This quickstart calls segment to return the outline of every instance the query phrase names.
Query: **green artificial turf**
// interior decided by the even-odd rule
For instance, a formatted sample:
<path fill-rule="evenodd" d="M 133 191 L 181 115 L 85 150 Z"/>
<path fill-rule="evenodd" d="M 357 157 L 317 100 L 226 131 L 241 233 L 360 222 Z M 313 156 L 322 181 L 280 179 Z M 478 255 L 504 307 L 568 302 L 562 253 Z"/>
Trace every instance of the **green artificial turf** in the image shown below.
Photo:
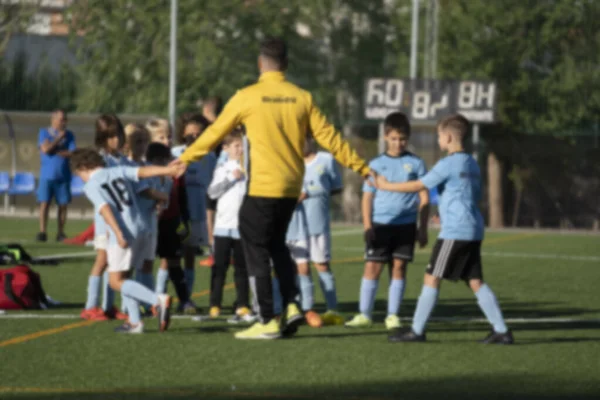
<path fill-rule="evenodd" d="M 170 331 L 159 335 L 155 320 L 146 321 L 146 334 L 135 336 L 113 334 L 118 322 L 99 322 L 83 326 L 76 317 L 83 307 L 92 259 L 75 259 L 56 266 L 37 266 L 47 293 L 64 305 L 47 311 L 8 312 L 4 317 L 27 314 L 36 317 L 24 319 L 0 318 L 0 398 L 31 399 L 155 399 L 166 398 L 189 399 L 322 399 L 519 399 L 600 398 L 600 296 L 597 286 L 600 279 L 599 236 L 519 233 L 489 233 L 483 246 L 484 276 L 496 294 L 517 340 L 514 346 L 484 346 L 477 343 L 490 330 L 485 323 L 471 321 L 482 316 L 472 293 L 463 283 L 444 283 L 434 318 L 446 317 L 454 320 L 429 323 L 427 344 L 388 344 L 384 325 L 388 277 L 381 277 L 373 328 L 352 330 L 340 326 L 317 329 L 303 327 L 295 338 L 275 341 L 238 341 L 232 335 L 239 327 L 229 325 L 224 321 L 194 322 L 187 318 L 174 319 Z M 334 269 L 341 312 L 348 318 L 356 312 L 363 265 L 360 227 L 336 227 L 333 242 Z M 91 248 L 32 242 L 38 228 L 35 220 L 0 219 L 0 241 L 21 241 L 35 255 L 89 252 Z M 410 267 L 401 315 L 408 326 L 422 285 L 422 276 L 436 234 L 432 231 L 428 248 L 418 251 Z M 197 304 L 206 310 L 209 269 L 198 267 L 195 290 Z M 71 221 L 67 231 L 73 234 L 83 229 L 89 222 Z M 317 309 L 323 312 L 323 298 L 314 273 Z M 225 290 L 225 305 L 233 304 L 233 289 Z M 41 332 L 48 334 L 25 341 L 23 337 Z M 23 342 L 1 344 L 17 337 Z M 49 239 L 54 237 L 54 226 L 50 226 Z M 47 331 L 65 326 L 63 331 Z"/>

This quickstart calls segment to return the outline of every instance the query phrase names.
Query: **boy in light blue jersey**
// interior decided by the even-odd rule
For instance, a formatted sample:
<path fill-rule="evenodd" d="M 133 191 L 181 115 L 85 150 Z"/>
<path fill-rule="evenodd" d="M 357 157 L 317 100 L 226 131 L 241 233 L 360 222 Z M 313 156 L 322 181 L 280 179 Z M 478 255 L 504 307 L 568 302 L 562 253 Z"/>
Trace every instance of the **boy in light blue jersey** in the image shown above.
<path fill-rule="evenodd" d="M 385 264 L 391 263 L 391 278 L 388 290 L 388 303 L 385 324 L 387 329 L 394 329 L 400 327 L 399 311 L 403 299 L 407 263 L 413 260 L 414 244 L 417 239 L 423 248 L 427 243 L 427 231 L 429 198 L 427 190 L 422 190 L 417 194 L 408 194 L 391 192 L 365 184 L 363 188 L 362 210 L 366 244 L 365 259 L 366 263 L 360 289 L 359 314 L 346 323 L 346 327 L 366 327 L 372 324 L 371 316 L 375 301 L 379 278 Z M 423 160 L 406 150 L 410 134 L 410 123 L 404 113 L 396 112 L 387 116 L 384 125 L 386 152 L 370 162 L 370 168 L 393 182 L 405 182 L 415 180 L 425 175 L 426 169 Z M 417 231 L 417 220 L 420 214 L 420 225 Z"/>
<path fill-rule="evenodd" d="M 317 152 L 317 145 L 312 137 L 307 137 L 304 150 L 305 169 L 304 184 L 306 191 L 306 197 L 303 202 L 307 220 L 310 260 L 315 266 L 319 275 L 319 281 L 325 300 L 327 309 L 321 318 L 323 325 L 343 324 L 343 319 L 337 312 L 337 297 L 334 277 L 330 269 L 331 238 L 330 225 L 330 201 L 331 195 L 340 193 L 342 188 L 341 172 L 332 155 L 325 152 Z M 313 285 L 309 265 L 304 263 L 305 268 L 298 267 L 298 274 L 301 288 L 310 291 L 310 295 L 303 292 L 303 296 L 312 299 Z M 312 302 L 306 305 L 310 310 L 313 306 Z M 312 320 L 307 315 L 307 321 Z"/>
<path fill-rule="evenodd" d="M 394 332 L 388 339 L 392 342 L 406 342 L 425 341 L 425 326 L 437 301 L 441 279 L 456 280 L 464 280 L 474 292 L 479 306 L 493 328 L 491 333 L 481 342 L 487 344 L 512 344 L 514 340 L 511 332 L 507 327 L 495 295 L 487 284 L 483 283 L 481 256 L 481 244 L 484 234 L 484 221 L 479 209 L 479 203 L 481 199 L 481 175 L 479 167 L 473 157 L 465 152 L 463 143 L 469 131 L 469 121 L 461 115 L 452 115 L 441 120 L 438 124 L 437 131 L 440 150 L 448 152 L 448 156 L 440 160 L 431 171 L 419 180 L 402 183 L 391 183 L 383 175 L 377 178 L 377 185 L 385 190 L 404 193 L 418 192 L 427 189 L 437 188 L 440 195 L 439 205 L 441 220 L 441 230 L 427 267 L 422 291 L 417 304 L 411 328 Z"/>
<path fill-rule="evenodd" d="M 195 257 L 199 247 L 209 245 L 209 234 L 207 224 L 207 191 L 212 179 L 214 170 L 217 163 L 217 159 L 215 153 L 211 153 L 200 161 L 191 163 L 186 171 L 184 178 L 188 200 L 190 233 L 188 237 L 184 242 L 183 258 L 184 262 L 184 271 L 189 293 L 193 293 L 193 287 L 195 279 Z M 182 121 L 178 139 L 184 144 L 172 148 L 172 156 L 178 157 L 199 137 L 209 124 L 208 120 L 200 115 L 192 115 Z"/>
<path fill-rule="evenodd" d="M 125 320 L 127 316 L 114 307 L 114 293 L 109 284 L 109 275 L 107 269 L 107 256 L 106 251 L 108 240 L 108 229 L 102 217 L 97 213 L 94 218 L 94 247 L 96 251 L 95 261 L 88 279 L 87 298 L 84 310 L 79 314 L 83 319 L 94 320 L 120 319 Z M 99 117 L 96 121 L 95 143 L 107 167 L 117 166 L 124 163 L 125 158 L 119 151 L 122 145 L 123 129 L 119 120 L 115 115 L 107 114 Z M 102 307 L 98 307 L 101 284 L 103 295 Z"/>
<path fill-rule="evenodd" d="M 122 333 L 142 333 L 144 329 L 139 310 L 139 303 L 144 302 L 152 305 L 154 313 L 159 316 L 159 330 L 164 331 L 169 327 L 171 297 L 164 294 L 158 295 L 142 285 L 128 278 L 130 270 L 139 266 L 143 261 L 141 251 L 144 245 L 143 233 L 148 224 L 143 219 L 138 197 L 134 186 L 139 179 L 157 176 L 175 176 L 182 171 L 176 167 L 131 167 L 117 166 L 108 168 L 100 155 L 91 149 L 77 149 L 71 157 L 71 169 L 85 182 L 84 192 L 95 208 L 95 212 L 102 216 L 108 227 L 107 259 L 111 286 L 113 290 L 121 291 L 129 314 L 129 321 L 115 331 Z"/>

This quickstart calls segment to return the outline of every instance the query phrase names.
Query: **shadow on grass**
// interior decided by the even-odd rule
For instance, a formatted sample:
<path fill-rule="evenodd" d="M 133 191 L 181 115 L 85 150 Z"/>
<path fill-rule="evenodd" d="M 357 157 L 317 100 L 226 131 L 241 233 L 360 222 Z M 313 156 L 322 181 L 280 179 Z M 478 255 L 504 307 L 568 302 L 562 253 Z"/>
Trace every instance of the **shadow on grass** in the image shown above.
<path fill-rule="evenodd" d="M 555 377 L 515 374 L 495 375 L 436 377 L 427 377 L 411 380 L 400 377 L 395 381 L 387 381 L 359 383 L 360 378 L 353 382 L 322 385 L 289 386 L 272 383 L 261 384 L 256 382 L 230 387 L 226 385 L 196 386 L 192 383 L 188 386 L 175 386 L 168 388 L 122 388 L 74 389 L 14 388 L 0 387 L 0 395 L 7 399 L 63 399 L 67 400 L 84 399 L 142 399 L 146 400 L 167 399 L 244 399 L 248 400 L 281 399 L 293 400 L 298 399 L 382 400 L 401 399 L 423 399 L 466 400 L 470 399 L 557 400 L 565 398 L 591 400 L 600 398 L 600 387 L 592 380 L 559 380 Z"/>
<path fill-rule="evenodd" d="M 599 311 L 596 309 L 589 309 L 563 306 L 561 302 L 526 302 L 512 301 L 509 299 L 504 299 L 500 301 L 503 314 L 507 319 L 514 318 L 574 318 L 578 316 Z M 477 303 L 476 298 L 466 298 L 464 299 L 443 299 L 439 301 L 434 310 L 432 317 L 482 318 L 483 314 Z M 381 300 L 377 300 L 375 304 L 373 315 L 374 320 L 378 321 L 384 319 L 386 315 L 387 301 Z M 416 306 L 416 299 L 408 299 L 402 302 L 401 312 L 402 316 L 412 316 Z M 341 312 L 356 313 L 358 309 L 358 302 L 343 302 L 338 304 L 338 308 Z M 318 304 L 317 309 L 323 308 L 325 306 Z"/>

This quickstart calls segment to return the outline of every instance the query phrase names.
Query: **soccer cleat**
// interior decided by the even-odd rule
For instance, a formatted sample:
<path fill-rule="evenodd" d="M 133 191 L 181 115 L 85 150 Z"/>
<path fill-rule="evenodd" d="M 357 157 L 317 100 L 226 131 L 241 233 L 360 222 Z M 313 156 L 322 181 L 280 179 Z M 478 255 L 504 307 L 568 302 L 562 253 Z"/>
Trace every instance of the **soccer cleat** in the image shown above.
<path fill-rule="evenodd" d="M 170 322 L 170 314 L 171 300 L 172 300 L 170 296 L 166 294 L 159 294 L 158 297 L 159 302 L 157 306 L 152 308 L 158 313 L 159 327 L 159 331 L 162 332 L 166 331 L 168 329 Z"/>
<path fill-rule="evenodd" d="M 56 237 L 56 241 L 59 242 L 61 242 L 68 238 L 67 237 L 64 233 L 58 233 Z"/>
<path fill-rule="evenodd" d="M 300 309 L 296 303 L 289 303 L 286 309 L 285 315 L 281 317 L 280 322 L 282 335 L 286 337 L 291 337 L 297 332 L 299 325 L 301 325 L 304 320 L 304 316 Z"/>
<path fill-rule="evenodd" d="M 99 320 L 94 318 L 98 315 L 100 315 L 104 316 L 104 313 L 102 309 L 98 307 L 97 307 L 89 309 L 85 309 L 80 313 L 80 317 L 83 319 L 88 320 Z M 109 318 L 104 318 L 107 319 Z"/>
<path fill-rule="evenodd" d="M 105 312 L 106 317 L 110 319 L 125 320 L 128 318 L 127 314 L 121 312 L 117 307 L 113 306 L 113 307 Z"/>
<path fill-rule="evenodd" d="M 141 322 L 134 326 L 128 322 L 125 322 L 124 324 L 114 329 L 115 333 L 132 334 L 140 334 L 144 332 L 144 326 L 142 322 Z"/>
<path fill-rule="evenodd" d="M 495 331 L 491 331 L 481 342 L 483 344 L 499 344 L 506 345 L 514 343 L 514 339 L 512 333 L 509 329 L 506 333 L 496 333 Z"/>
<path fill-rule="evenodd" d="M 183 306 L 183 313 L 187 315 L 196 315 L 198 312 L 198 310 L 195 304 L 190 300 L 188 300 Z"/>
<path fill-rule="evenodd" d="M 237 339 L 264 339 L 262 340 L 277 339 L 281 337 L 279 325 L 275 319 L 272 319 L 268 324 L 262 324 L 261 322 L 257 322 L 247 329 L 235 333 L 234 337 Z"/>
<path fill-rule="evenodd" d="M 212 267 L 214 263 L 214 259 L 213 255 L 209 255 L 207 258 L 199 261 L 199 266 L 211 268 Z"/>
<path fill-rule="evenodd" d="M 387 330 L 391 330 L 396 329 L 401 327 L 401 325 L 400 318 L 396 315 L 388 315 L 385 320 L 385 326 Z"/>
<path fill-rule="evenodd" d="M 47 240 L 47 234 L 44 232 L 39 232 L 36 236 L 36 241 L 41 242 L 46 242 Z"/>
<path fill-rule="evenodd" d="M 323 324 L 323 322 L 319 314 L 314 311 L 310 310 L 306 312 L 304 316 L 307 323 L 310 327 L 316 328 L 320 328 Z"/>
<path fill-rule="evenodd" d="M 405 329 L 398 329 L 396 330 L 388 336 L 388 341 L 393 343 L 402 342 L 426 342 L 426 337 L 424 333 L 420 335 L 416 334 L 410 327 Z"/>
<path fill-rule="evenodd" d="M 241 307 L 236 310 L 236 314 L 226 321 L 231 324 L 247 323 L 251 323 L 256 322 L 257 316 L 253 315 L 249 308 L 245 307 Z"/>
<path fill-rule="evenodd" d="M 209 316 L 212 318 L 218 318 L 220 315 L 220 308 L 216 306 L 211 306 L 209 312 Z"/>
<path fill-rule="evenodd" d="M 353 328 L 362 328 L 371 327 L 372 325 L 372 321 L 370 318 L 363 314 L 356 314 L 352 319 L 348 321 L 344 324 L 346 327 Z"/>
<path fill-rule="evenodd" d="M 344 319 L 337 311 L 329 310 L 328 311 L 321 315 L 321 318 L 324 326 L 335 325 L 343 325 L 344 323 Z"/>

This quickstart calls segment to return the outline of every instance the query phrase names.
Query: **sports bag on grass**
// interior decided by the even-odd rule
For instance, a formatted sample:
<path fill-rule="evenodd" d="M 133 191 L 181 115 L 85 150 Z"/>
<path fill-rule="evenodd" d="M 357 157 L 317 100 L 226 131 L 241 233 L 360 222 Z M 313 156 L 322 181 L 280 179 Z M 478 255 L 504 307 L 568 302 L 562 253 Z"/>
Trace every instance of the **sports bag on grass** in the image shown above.
<path fill-rule="evenodd" d="M 21 309 L 36 309 L 47 308 L 47 303 L 46 296 L 42 287 L 39 274 L 34 271 L 26 265 L 19 265 L 7 268 L 0 267 L 0 309 L 8 310 Z"/>

